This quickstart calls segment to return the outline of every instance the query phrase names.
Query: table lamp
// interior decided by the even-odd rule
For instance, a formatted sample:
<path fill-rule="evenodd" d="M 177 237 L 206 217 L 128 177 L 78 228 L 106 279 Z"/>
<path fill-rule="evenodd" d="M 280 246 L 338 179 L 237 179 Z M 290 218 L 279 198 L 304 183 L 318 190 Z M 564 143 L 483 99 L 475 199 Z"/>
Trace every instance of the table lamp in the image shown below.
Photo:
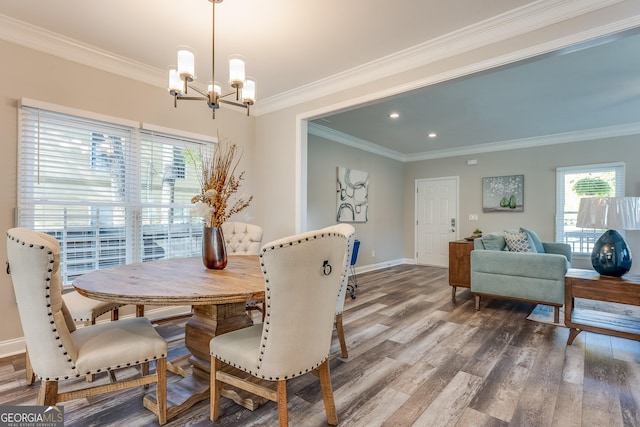
<path fill-rule="evenodd" d="M 620 277 L 627 273 L 630 269 L 632 264 L 631 252 L 623 237 L 616 230 L 640 230 L 640 197 L 594 197 L 592 198 L 581 198 L 576 224 L 577 227 L 586 228 L 607 229 L 596 242 L 591 257 L 592 267 L 602 275 Z"/>

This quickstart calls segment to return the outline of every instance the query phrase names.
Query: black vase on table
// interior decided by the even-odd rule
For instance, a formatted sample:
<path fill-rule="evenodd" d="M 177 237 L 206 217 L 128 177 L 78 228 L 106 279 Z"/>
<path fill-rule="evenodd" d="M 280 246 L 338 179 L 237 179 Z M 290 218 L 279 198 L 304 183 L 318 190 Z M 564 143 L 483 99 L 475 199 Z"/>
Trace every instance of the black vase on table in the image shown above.
<path fill-rule="evenodd" d="M 202 241 L 202 258 L 204 266 L 209 269 L 224 269 L 227 264 L 227 257 L 226 246 L 222 230 L 220 227 L 204 227 Z"/>
<path fill-rule="evenodd" d="M 592 265 L 597 272 L 606 276 L 620 277 L 627 273 L 630 269 L 632 264 L 632 259 L 630 250 L 627 244 L 621 235 L 616 230 L 607 230 L 596 242 L 591 257 Z"/>

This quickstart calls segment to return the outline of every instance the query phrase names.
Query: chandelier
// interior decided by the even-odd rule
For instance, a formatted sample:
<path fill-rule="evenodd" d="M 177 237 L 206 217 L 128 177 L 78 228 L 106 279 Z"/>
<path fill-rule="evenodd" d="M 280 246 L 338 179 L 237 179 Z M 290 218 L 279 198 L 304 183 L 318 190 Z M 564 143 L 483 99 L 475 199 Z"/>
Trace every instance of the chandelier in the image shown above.
<path fill-rule="evenodd" d="M 245 62 L 237 55 L 231 56 L 229 62 L 229 84 L 234 90 L 223 94 L 219 83 L 214 80 L 215 62 L 215 3 L 220 3 L 224 0 L 208 0 L 212 3 L 212 81 L 208 84 L 206 93 L 190 83 L 195 80 L 195 55 L 191 49 L 179 46 L 177 56 L 177 67 L 169 71 L 169 92 L 174 98 L 174 107 L 177 107 L 178 100 L 205 100 L 212 111 L 215 120 L 215 110 L 219 108 L 221 103 L 245 108 L 249 116 L 250 106 L 254 104 L 256 99 L 256 84 L 254 79 L 245 75 Z M 201 96 L 188 96 L 188 89 L 197 93 Z M 235 101 L 224 99 L 235 94 Z"/>

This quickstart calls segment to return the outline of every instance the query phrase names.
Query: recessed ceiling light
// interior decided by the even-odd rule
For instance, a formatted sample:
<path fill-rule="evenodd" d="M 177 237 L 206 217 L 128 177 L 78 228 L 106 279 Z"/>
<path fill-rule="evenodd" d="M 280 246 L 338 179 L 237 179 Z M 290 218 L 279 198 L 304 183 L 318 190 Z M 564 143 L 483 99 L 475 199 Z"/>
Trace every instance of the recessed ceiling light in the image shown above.
<path fill-rule="evenodd" d="M 437 134 L 434 132 L 430 132 L 428 135 L 429 138 L 436 138 Z"/>
<path fill-rule="evenodd" d="M 390 118 L 397 118 L 399 117 L 399 113 L 395 112 L 391 113 L 389 115 Z"/>

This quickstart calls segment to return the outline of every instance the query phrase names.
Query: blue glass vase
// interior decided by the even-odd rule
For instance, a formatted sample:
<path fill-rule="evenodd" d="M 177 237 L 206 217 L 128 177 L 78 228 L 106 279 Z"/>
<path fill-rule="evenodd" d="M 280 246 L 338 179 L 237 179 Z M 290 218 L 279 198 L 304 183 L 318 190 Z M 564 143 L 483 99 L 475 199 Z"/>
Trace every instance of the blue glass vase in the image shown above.
<path fill-rule="evenodd" d="M 593 268 L 599 273 L 606 276 L 620 277 L 627 273 L 630 269 L 632 264 L 632 259 L 630 250 L 627 244 L 621 235 L 617 231 L 611 230 L 607 230 L 595 243 L 591 258 Z"/>

